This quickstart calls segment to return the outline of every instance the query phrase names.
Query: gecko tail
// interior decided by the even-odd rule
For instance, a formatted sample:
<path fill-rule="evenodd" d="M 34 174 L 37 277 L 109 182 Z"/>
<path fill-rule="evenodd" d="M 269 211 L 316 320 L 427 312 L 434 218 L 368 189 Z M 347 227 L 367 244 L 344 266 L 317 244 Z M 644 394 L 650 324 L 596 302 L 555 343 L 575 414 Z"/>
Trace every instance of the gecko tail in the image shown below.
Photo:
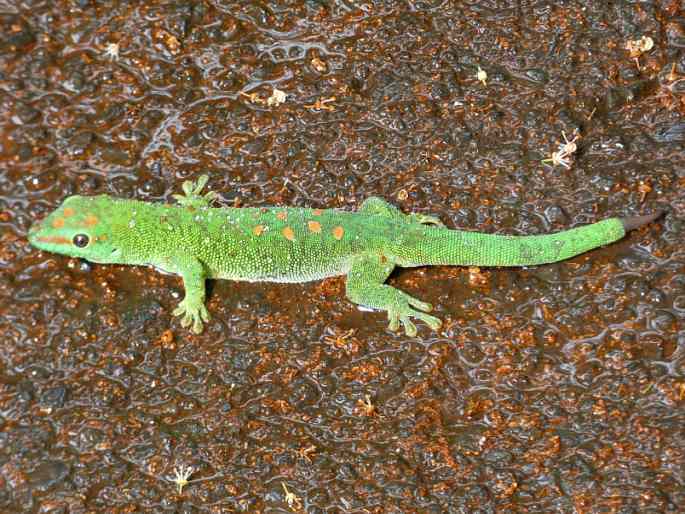
<path fill-rule="evenodd" d="M 648 215 L 620 218 L 620 220 L 623 225 L 625 232 L 627 232 L 648 224 L 660 218 L 665 214 L 665 210 L 660 210 Z"/>
<path fill-rule="evenodd" d="M 395 252 L 412 266 L 431 264 L 491 266 L 524 266 L 558 262 L 611 243 L 624 237 L 628 231 L 645 225 L 659 218 L 664 212 L 658 211 L 648 215 L 620 218 L 610 218 L 594 223 L 555 233 L 529 236 L 511 236 L 454 230 L 430 227 L 424 229 L 425 233 L 418 243 L 408 251 L 398 248 Z"/>

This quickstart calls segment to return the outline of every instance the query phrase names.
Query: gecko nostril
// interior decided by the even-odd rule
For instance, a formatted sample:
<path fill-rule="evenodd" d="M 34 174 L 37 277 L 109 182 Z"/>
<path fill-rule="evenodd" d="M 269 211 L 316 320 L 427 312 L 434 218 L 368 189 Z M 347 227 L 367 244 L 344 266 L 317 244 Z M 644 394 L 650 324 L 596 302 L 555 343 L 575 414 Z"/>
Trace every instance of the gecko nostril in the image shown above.
<path fill-rule="evenodd" d="M 35 237 L 40 231 L 42 227 L 42 222 L 34 222 L 29 229 L 28 234 L 29 239 L 31 239 Z"/>

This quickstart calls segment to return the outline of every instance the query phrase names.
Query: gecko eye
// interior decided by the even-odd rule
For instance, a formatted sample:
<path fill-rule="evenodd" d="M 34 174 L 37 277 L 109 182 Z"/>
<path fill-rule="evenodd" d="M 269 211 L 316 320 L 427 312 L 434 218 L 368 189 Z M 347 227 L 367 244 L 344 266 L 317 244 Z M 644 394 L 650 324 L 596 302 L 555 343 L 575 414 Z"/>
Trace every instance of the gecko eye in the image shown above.
<path fill-rule="evenodd" d="M 83 234 L 78 234 L 74 236 L 73 240 L 73 244 L 77 247 L 82 248 L 86 247 L 89 243 L 89 238 L 87 235 Z"/>

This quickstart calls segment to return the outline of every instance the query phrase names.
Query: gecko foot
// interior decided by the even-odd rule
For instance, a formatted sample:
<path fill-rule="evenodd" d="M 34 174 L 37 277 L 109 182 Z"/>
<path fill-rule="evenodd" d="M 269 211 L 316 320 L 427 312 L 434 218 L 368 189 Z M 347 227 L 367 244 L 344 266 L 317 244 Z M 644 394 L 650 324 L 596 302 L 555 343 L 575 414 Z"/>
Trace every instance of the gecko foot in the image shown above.
<path fill-rule="evenodd" d="M 411 337 L 416 336 L 417 330 L 414 324 L 410 319 L 410 316 L 421 320 L 434 330 L 438 330 L 441 325 L 441 320 L 425 313 L 432 309 L 431 304 L 416 299 L 398 290 L 398 294 L 394 305 L 388 309 L 389 327 L 390 331 L 397 331 L 401 322 L 407 335 Z"/>
<path fill-rule="evenodd" d="M 199 177 L 198 180 L 194 182 L 189 180 L 184 182 L 182 186 L 183 194 L 175 194 L 171 196 L 177 200 L 180 205 L 188 207 L 202 208 L 203 207 L 209 207 L 212 201 L 217 198 L 217 193 L 213 191 L 208 192 L 202 196 L 201 192 L 209 178 L 206 174 Z"/>
<path fill-rule="evenodd" d="M 192 332 L 199 335 L 203 330 L 203 321 L 208 323 L 210 316 L 203 302 L 194 302 L 186 297 L 171 314 L 175 316 L 181 316 L 181 325 L 185 328 L 192 325 Z"/>

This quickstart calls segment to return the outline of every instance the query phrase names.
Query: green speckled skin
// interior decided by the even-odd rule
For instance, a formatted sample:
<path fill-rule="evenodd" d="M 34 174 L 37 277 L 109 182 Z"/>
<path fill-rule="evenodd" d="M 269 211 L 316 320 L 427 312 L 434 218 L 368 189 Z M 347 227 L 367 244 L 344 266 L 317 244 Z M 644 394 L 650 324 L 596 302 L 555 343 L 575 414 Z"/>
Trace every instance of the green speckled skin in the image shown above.
<path fill-rule="evenodd" d="M 440 320 L 426 313 L 432 307 L 384 283 L 395 266 L 449 265 L 516 266 L 556 262 L 619 239 L 626 234 L 621 220 L 616 218 L 554 234 L 535 236 L 507 236 L 448 230 L 435 217 L 413 214 L 406 215 L 381 199 L 373 197 L 366 200 L 356 212 L 281 207 L 263 208 L 211 208 L 214 193 L 200 194 L 208 178 L 204 176 L 196 183 L 184 182 L 184 195 L 174 195 L 180 205 L 157 204 L 100 196 L 91 197 L 71 196 L 44 220 L 31 226 L 29 242 L 40 249 L 101 263 L 148 265 L 183 277 L 186 296 L 173 313 L 181 317 L 182 324 L 199 334 L 210 317 L 205 307 L 205 278 L 253 281 L 300 282 L 347 274 L 347 297 L 357 304 L 388 311 L 391 329 L 396 330 L 402 324 L 407 334 L 416 335 L 416 328 L 410 318 L 422 319 L 433 329 L 439 329 Z"/>

